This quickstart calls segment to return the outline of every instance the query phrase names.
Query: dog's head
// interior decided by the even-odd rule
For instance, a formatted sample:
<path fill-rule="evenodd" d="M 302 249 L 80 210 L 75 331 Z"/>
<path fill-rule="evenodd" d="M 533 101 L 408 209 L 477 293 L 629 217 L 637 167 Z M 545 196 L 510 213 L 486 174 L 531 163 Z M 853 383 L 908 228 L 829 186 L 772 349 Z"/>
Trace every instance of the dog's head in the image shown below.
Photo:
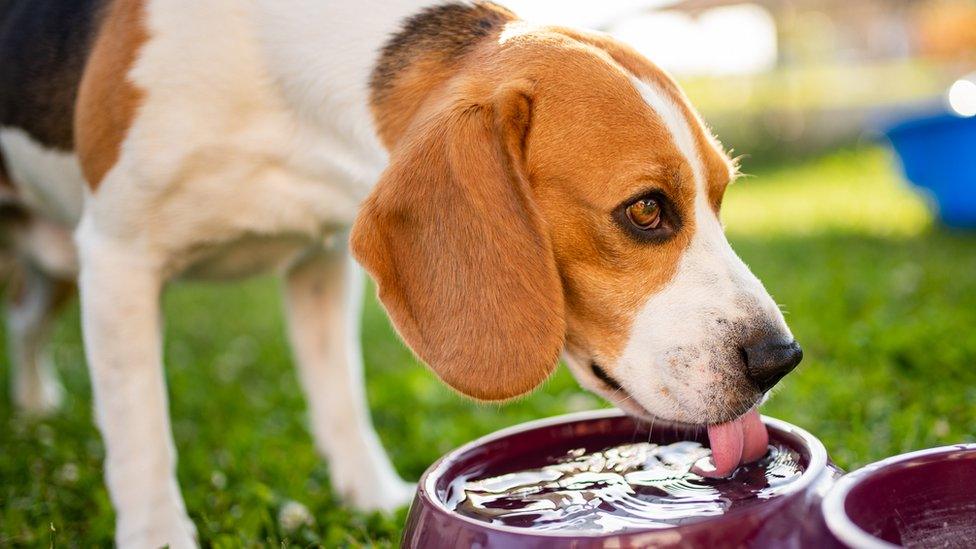
<path fill-rule="evenodd" d="M 733 165 L 673 81 L 657 67 L 627 47 L 601 35 L 510 24 L 501 35 L 468 54 L 445 85 L 421 104 L 386 113 L 392 151 L 390 166 L 363 207 L 352 234 L 353 252 L 375 279 L 383 303 L 404 340 L 447 383 L 467 395 L 486 400 L 506 399 L 530 391 L 552 372 L 562 351 L 579 382 L 634 414 L 696 424 L 730 421 L 755 406 L 769 388 L 799 361 L 800 352 L 775 302 L 728 244 L 718 217 L 722 197 L 735 172 Z"/>

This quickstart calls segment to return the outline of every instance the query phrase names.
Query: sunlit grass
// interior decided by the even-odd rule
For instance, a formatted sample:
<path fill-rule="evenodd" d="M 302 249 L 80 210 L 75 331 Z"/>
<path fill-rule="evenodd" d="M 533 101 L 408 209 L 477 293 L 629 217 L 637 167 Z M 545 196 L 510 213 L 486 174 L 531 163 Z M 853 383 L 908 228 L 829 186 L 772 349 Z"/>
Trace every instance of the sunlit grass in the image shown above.
<path fill-rule="evenodd" d="M 846 108 L 864 109 L 885 105 L 905 104 L 941 95 L 951 80 L 950 75 L 937 65 L 919 59 L 896 59 L 898 60 L 862 63 L 830 63 L 819 65 L 794 65 L 768 72 L 742 76 L 707 76 L 682 78 L 681 83 L 696 106 L 707 113 L 761 111 L 782 109 L 823 110 Z"/>
<path fill-rule="evenodd" d="M 931 219 L 923 199 L 905 183 L 895 168 L 897 160 L 884 149 L 871 148 L 866 150 L 841 152 L 793 166 L 775 168 L 754 176 L 748 173 L 733 184 L 724 201 L 722 218 L 731 236 L 775 237 L 841 233 L 889 237 L 919 235 L 930 227 Z"/>

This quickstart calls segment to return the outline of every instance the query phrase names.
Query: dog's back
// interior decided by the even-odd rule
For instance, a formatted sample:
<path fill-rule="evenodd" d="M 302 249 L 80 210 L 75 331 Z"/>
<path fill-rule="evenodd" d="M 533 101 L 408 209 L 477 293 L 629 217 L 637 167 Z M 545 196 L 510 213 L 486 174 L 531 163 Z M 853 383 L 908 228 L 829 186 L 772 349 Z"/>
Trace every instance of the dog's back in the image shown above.
<path fill-rule="evenodd" d="M 73 118 L 74 106 L 90 43 L 95 34 L 103 0 L 2 0 L 0 4 L 0 127 L 21 129 L 39 143 L 51 148 L 68 151 L 73 148 Z"/>
<path fill-rule="evenodd" d="M 81 183 L 72 152 L 75 144 L 74 117 L 79 85 L 106 0 L 0 0 L 0 159 L 0 185 L 6 207 L 2 213 L 5 223 L 16 210 L 10 206 L 26 200 L 34 209 L 54 221 L 70 222 L 77 216 L 80 206 Z"/>

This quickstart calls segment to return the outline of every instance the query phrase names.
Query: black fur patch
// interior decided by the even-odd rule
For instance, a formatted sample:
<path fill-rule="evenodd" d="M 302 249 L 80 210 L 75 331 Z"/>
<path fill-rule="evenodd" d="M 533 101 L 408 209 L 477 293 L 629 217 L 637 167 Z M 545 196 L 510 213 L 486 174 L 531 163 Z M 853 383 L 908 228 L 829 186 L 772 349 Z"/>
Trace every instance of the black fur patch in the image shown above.
<path fill-rule="evenodd" d="M 53 149 L 72 150 L 74 145 L 73 118 L 76 98 L 85 63 L 91 48 L 103 7 L 110 0 L 0 0 L 0 125 L 21 128 L 35 140 Z"/>
<path fill-rule="evenodd" d="M 451 2 L 426 9 L 406 20 L 401 30 L 391 37 L 382 50 L 380 58 L 372 73 L 370 84 L 373 104 L 382 102 L 388 92 L 392 89 L 398 73 L 420 58 L 433 56 L 445 60 L 461 58 L 478 40 L 487 36 L 506 23 L 517 18 L 514 14 L 506 9 L 490 2 L 475 2 L 471 3 Z"/>

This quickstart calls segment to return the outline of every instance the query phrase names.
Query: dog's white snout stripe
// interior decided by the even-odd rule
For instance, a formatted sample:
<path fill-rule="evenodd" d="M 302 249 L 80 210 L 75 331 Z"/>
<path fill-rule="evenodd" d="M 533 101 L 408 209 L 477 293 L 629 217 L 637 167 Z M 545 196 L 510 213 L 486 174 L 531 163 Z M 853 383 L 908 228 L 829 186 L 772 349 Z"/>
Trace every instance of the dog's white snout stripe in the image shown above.
<path fill-rule="evenodd" d="M 664 288 L 649 297 L 636 315 L 625 347 L 615 368 L 615 376 L 639 404 L 653 414 L 670 419 L 695 422 L 707 421 L 709 412 L 704 397 L 730 385 L 721 378 L 734 375 L 737 370 L 728 366 L 727 330 L 721 327 L 733 322 L 772 321 L 788 333 L 781 316 L 762 285 L 731 248 L 716 213 L 709 202 L 702 155 L 695 132 L 700 130 L 674 97 L 653 84 L 632 77 L 635 88 L 664 125 L 679 153 L 690 167 L 694 178 L 695 193 L 691 241 L 681 256 L 675 276 Z M 756 306 L 742 307 L 745 302 L 753 302 Z"/>
<path fill-rule="evenodd" d="M 660 118 L 671 135 L 675 144 L 682 155 L 692 168 L 696 189 L 696 201 L 699 196 L 707 196 L 701 159 L 694 135 L 682 110 L 664 91 L 633 76 L 631 79 L 635 87 L 645 101 Z"/>

